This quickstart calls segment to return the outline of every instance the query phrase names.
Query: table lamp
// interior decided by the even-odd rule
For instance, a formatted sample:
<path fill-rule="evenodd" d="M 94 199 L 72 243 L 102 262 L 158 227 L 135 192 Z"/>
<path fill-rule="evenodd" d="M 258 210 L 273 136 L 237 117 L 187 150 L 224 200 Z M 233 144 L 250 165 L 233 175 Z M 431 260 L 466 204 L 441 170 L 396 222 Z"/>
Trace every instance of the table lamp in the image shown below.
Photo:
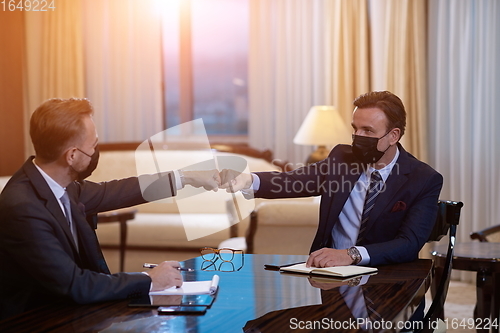
<path fill-rule="evenodd" d="M 305 145 L 315 145 L 319 147 L 308 157 L 307 164 L 314 163 L 324 159 L 328 156 L 329 152 L 326 148 L 327 145 L 332 145 L 340 143 L 346 143 L 350 136 L 350 132 L 334 106 L 312 106 L 294 138 L 293 142 L 296 144 Z"/>

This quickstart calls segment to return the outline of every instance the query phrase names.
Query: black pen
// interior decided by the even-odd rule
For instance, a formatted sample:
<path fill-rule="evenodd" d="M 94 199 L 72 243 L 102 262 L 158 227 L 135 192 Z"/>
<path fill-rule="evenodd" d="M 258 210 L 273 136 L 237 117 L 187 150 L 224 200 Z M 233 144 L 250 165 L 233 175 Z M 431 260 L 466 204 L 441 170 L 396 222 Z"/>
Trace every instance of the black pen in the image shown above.
<path fill-rule="evenodd" d="M 195 271 L 195 270 L 191 268 L 177 267 L 177 270 L 182 271 L 191 272 Z M 158 266 L 157 264 L 145 263 L 143 265 L 144 268 L 153 268 Z"/>

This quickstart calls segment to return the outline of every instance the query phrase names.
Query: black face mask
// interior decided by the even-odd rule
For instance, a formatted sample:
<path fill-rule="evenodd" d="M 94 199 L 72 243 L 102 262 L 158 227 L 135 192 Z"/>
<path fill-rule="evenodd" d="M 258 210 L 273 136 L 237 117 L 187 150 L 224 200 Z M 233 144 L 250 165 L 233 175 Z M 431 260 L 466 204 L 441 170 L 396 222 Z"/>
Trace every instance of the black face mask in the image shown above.
<path fill-rule="evenodd" d="M 96 146 L 93 155 L 89 155 L 84 152 L 78 148 L 77 149 L 84 154 L 91 158 L 91 160 L 89 164 L 86 169 L 79 172 L 77 172 L 77 180 L 80 182 L 84 180 L 85 178 L 89 177 L 96 168 L 98 164 L 100 154 L 98 146 Z"/>
<path fill-rule="evenodd" d="M 352 149 L 355 156 L 361 163 L 367 164 L 376 163 L 385 153 L 390 146 L 386 150 L 382 152 L 377 149 L 378 141 L 387 135 L 390 131 L 386 133 L 386 134 L 379 138 L 355 135 L 353 133 L 352 138 L 353 138 Z"/>

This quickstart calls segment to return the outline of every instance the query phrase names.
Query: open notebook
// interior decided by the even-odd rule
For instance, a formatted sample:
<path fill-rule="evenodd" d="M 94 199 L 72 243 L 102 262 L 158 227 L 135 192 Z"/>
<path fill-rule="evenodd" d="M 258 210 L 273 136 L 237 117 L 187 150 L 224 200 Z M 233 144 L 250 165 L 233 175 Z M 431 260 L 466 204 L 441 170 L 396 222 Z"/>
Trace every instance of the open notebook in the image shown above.
<path fill-rule="evenodd" d="M 306 267 L 306 263 L 302 263 L 294 265 L 280 268 L 280 272 L 288 272 L 310 274 L 314 274 L 330 276 L 335 277 L 340 277 L 344 278 L 359 275 L 375 273 L 379 270 L 373 267 L 357 266 L 353 265 L 345 266 L 341 266 L 321 268 L 313 267 Z"/>

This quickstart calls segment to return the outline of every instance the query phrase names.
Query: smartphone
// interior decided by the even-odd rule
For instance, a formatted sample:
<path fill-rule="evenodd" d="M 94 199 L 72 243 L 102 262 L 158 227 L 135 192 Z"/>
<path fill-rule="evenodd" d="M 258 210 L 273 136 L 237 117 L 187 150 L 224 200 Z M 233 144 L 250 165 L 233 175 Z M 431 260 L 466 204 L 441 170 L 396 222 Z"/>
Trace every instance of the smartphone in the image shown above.
<path fill-rule="evenodd" d="M 169 315 L 203 315 L 206 313 L 207 307 L 205 306 L 164 306 L 166 307 L 161 307 L 157 308 L 158 314 Z"/>

